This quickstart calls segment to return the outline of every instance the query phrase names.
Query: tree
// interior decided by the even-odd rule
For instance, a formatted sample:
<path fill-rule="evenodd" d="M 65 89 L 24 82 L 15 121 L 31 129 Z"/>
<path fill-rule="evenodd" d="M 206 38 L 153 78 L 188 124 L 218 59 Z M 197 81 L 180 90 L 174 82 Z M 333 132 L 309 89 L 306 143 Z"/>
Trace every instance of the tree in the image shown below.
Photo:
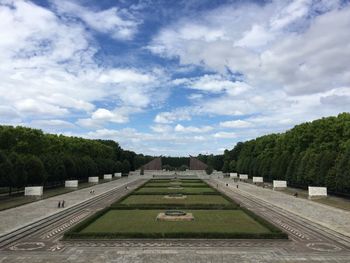
<path fill-rule="evenodd" d="M 122 163 L 122 173 L 124 174 L 128 174 L 130 170 L 130 165 L 129 161 L 125 159 Z"/>
<path fill-rule="evenodd" d="M 205 170 L 207 175 L 209 175 L 213 173 L 213 167 L 208 165 L 206 169 Z"/>
<path fill-rule="evenodd" d="M 27 176 L 25 170 L 24 163 L 21 156 L 13 152 L 9 155 L 9 160 L 11 163 L 13 168 L 12 171 L 12 178 L 13 178 L 11 183 L 12 183 L 9 190 L 9 194 L 11 195 L 11 188 L 14 187 L 20 188 L 25 186 L 27 182 Z"/>
<path fill-rule="evenodd" d="M 13 167 L 12 164 L 7 157 L 3 152 L 0 152 L 0 183 L 2 186 L 9 187 L 9 194 L 11 194 L 11 190 L 14 185 L 16 182 L 14 175 Z"/>
<path fill-rule="evenodd" d="M 42 162 L 38 157 L 31 155 L 25 159 L 25 166 L 24 166 L 27 176 L 29 185 L 42 185 L 45 181 L 45 170 L 44 166 Z"/>
<path fill-rule="evenodd" d="M 123 164 L 119 161 L 115 162 L 115 165 L 114 170 L 117 172 L 121 173 L 123 168 L 122 165 Z"/>

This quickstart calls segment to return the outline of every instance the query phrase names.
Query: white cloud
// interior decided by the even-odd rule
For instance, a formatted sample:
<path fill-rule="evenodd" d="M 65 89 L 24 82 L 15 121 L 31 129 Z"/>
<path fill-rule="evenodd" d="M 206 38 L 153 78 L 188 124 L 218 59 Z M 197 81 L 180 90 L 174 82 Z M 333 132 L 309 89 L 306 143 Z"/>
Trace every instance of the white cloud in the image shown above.
<path fill-rule="evenodd" d="M 154 125 L 150 127 L 154 132 L 159 133 L 166 133 L 171 131 L 172 129 L 173 128 L 169 125 Z"/>
<path fill-rule="evenodd" d="M 189 133 L 205 133 L 209 131 L 213 130 L 213 127 L 209 126 L 203 126 L 199 127 L 191 126 L 184 126 L 180 124 L 177 124 L 174 129 L 176 132 Z"/>
<path fill-rule="evenodd" d="M 216 93 L 225 92 L 233 96 L 238 95 L 247 90 L 251 88 L 245 82 L 236 81 L 232 81 L 228 79 L 223 76 L 215 74 L 209 75 L 207 74 L 200 77 L 185 79 L 176 79 L 172 82 L 176 85 L 183 85 L 188 88 L 200 91 L 212 93 Z"/>
<path fill-rule="evenodd" d="M 167 123 L 172 123 L 175 121 L 191 120 L 191 114 L 185 109 L 180 109 L 172 112 L 162 112 L 157 114 L 154 120 L 154 122 L 158 123 L 169 124 Z"/>
<path fill-rule="evenodd" d="M 34 119 L 42 119 L 43 113 L 47 119 L 70 115 L 79 118 L 79 125 L 94 127 L 103 125 L 103 121 L 92 116 L 96 102 L 109 101 L 109 107 L 114 108 L 111 112 L 108 122 L 120 123 L 128 121 L 130 115 L 160 104 L 169 95 L 165 84 L 166 74 L 157 68 L 146 71 L 131 67 L 115 68 L 106 66 L 96 61 L 95 55 L 100 48 L 84 25 L 76 20 L 57 15 L 50 10 L 28 1 L 8 1 L 0 4 L 0 15 L 1 19 L 0 28 L 0 81 L 1 105 L 14 112 L 17 118 L 17 122 L 27 123 Z M 101 19 L 99 12 L 82 8 L 82 12 L 88 12 L 90 16 L 97 12 L 96 19 Z M 63 6 L 69 2 L 59 3 Z M 108 12 L 105 18 L 108 20 Z M 7 115 L 11 114 L 8 110 Z"/>
<path fill-rule="evenodd" d="M 244 120 L 234 120 L 232 121 L 219 122 L 221 123 L 219 124 L 221 127 L 230 128 L 249 128 L 253 126 L 252 123 L 249 122 Z"/>
<path fill-rule="evenodd" d="M 56 130 L 73 129 L 78 128 L 72 123 L 67 121 L 55 119 L 51 120 L 36 120 L 30 123 L 30 125 L 38 128 L 42 128 L 46 130 L 50 130 L 51 129 Z"/>
<path fill-rule="evenodd" d="M 79 18 L 83 21 L 90 27 L 100 32 L 107 34 L 116 39 L 127 40 L 132 39 L 136 33 L 138 26 L 140 23 L 131 13 L 126 10 L 122 10 L 115 7 L 110 8 L 105 10 L 99 11 L 92 10 L 85 7 L 69 1 L 56 0 L 54 2 L 57 9 L 61 14 L 75 18 Z"/>
<path fill-rule="evenodd" d="M 246 84 L 252 86 L 265 89 L 283 89 L 290 95 L 312 94 L 329 90 L 340 86 L 349 85 L 350 66 L 347 62 L 350 58 L 350 52 L 348 46 L 350 35 L 345 33 L 350 26 L 350 8 L 348 4 L 340 10 L 340 1 L 333 1 L 332 4 L 300 0 L 287 2 L 273 1 L 262 6 L 251 3 L 228 6 L 203 13 L 192 20 L 186 19 L 162 29 L 150 45 L 151 51 L 153 46 L 158 47 L 153 52 L 162 56 L 173 57 L 178 57 L 181 64 L 189 64 L 202 65 L 218 72 L 226 72 L 228 68 L 233 72 L 242 73 Z M 226 36 L 208 41 L 199 37 L 187 38 L 175 33 L 198 24 L 206 26 L 208 30 L 220 29 Z M 227 18 L 229 12 L 231 20 Z M 257 45 L 260 49 L 254 49 Z"/>
<path fill-rule="evenodd" d="M 237 136 L 237 134 L 232 132 L 218 132 L 214 134 L 213 137 L 223 139 L 229 139 L 236 138 Z"/>

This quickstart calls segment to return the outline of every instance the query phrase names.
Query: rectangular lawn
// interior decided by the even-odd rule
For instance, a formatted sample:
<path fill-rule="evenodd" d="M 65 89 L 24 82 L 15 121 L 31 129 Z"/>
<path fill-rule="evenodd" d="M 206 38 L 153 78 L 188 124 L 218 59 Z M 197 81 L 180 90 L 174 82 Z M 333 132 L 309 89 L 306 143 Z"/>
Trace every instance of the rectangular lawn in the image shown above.
<path fill-rule="evenodd" d="M 143 187 L 134 192 L 137 193 L 152 193 L 156 194 L 163 193 L 174 193 L 191 194 L 210 193 L 215 193 L 217 192 L 213 189 L 209 187 L 185 187 L 182 189 L 170 189 L 167 187 Z"/>
<path fill-rule="evenodd" d="M 145 204 L 145 205 L 149 204 L 153 205 L 154 204 L 179 204 L 192 205 L 196 204 L 211 205 L 228 205 L 232 203 L 219 195 L 188 195 L 186 199 L 168 199 L 161 195 L 130 195 L 125 199 L 120 202 L 120 204 L 125 205 L 136 205 Z"/>
<path fill-rule="evenodd" d="M 235 233 L 262 234 L 271 233 L 271 231 L 267 228 L 253 219 L 242 210 L 185 210 L 193 214 L 195 220 L 186 222 L 182 221 L 178 222 L 160 221 L 156 220 L 157 215 L 165 210 L 109 210 L 108 212 L 84 228 L 80 230 L 80 233 L 118 233 L 125 236 L 132 235 L 136 233 L 155 233 L 161 235 L 165 233 L 222 233 L 220 234 Z"/>

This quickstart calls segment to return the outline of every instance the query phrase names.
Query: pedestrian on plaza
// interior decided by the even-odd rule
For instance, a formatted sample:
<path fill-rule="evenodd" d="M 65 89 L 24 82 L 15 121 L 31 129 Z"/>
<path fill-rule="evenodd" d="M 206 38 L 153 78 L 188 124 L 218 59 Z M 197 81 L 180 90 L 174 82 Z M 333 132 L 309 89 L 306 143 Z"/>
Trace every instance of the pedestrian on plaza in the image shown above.
<path fill-rule="evenodd" d="M 62 202 L 62 208 L 64 208 L 65 203 L 64 199 Z"/>
<path fill-rule="evenodd" d="M 239 187 L 237 183 L 236 187 L 238 190 Z"/>
<path fill-rule="evenodd" d="M 62 207 L 61 206 L 61 202 L 59 200 L 58 204 L 58 208 Z"/>

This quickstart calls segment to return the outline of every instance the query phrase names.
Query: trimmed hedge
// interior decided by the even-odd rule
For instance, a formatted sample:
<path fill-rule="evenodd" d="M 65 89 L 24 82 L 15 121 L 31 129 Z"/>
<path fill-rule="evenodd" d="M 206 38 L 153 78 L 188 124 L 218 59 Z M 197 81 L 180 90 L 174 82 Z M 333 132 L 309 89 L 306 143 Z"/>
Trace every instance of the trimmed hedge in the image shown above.
<path fill-rule="evenodd" d="M 133 195 L 163 195 L 174 194 L 174 192 L 133 192 Z M 220 195 L 220 193 L 214 192 L 206 192 L 190 193 L 187 192 L 183 193 L 183 192 L 180 194 L 187 195 Z"/>
<path fill-rule="evenodd" d="M 230 233 L 208 232 L 189 232 L 167 233 L 144 233 L 140 232 L 118 233 L 85 233 L 69 232 L 65 234 L 65 238 L 70 239 L 112 239 L 135 238 L 192 238 L 215 239 L 287 239 L 288 237 L 285 233 L 281 232 L 277 233 Z"/>
<path fill-rule="evenodd" d="M 160 185 L 154 184 L 150 184 L 148 183 L 144 185 L 144 187 L 151 188 L 157 188 L 172 187 L 195 188 L 204 188 L 208 186 L 205 184 L 158 184 Z"/>
<path fill-rule="evenodd" d="M 223 204 L 135 204 L 131 205 L 125 204 L 115 204 L 110 207 L 110 209 L 115 210 L 113 209 L 121 210 L 129 210 L 138 209 L 142 210 L 165 209 L 184 209 L 191 210 L 189 209 L 196 210 L 233 210 L 238 209 L 238 206 L 234 204 L 225 205 Z"/>

